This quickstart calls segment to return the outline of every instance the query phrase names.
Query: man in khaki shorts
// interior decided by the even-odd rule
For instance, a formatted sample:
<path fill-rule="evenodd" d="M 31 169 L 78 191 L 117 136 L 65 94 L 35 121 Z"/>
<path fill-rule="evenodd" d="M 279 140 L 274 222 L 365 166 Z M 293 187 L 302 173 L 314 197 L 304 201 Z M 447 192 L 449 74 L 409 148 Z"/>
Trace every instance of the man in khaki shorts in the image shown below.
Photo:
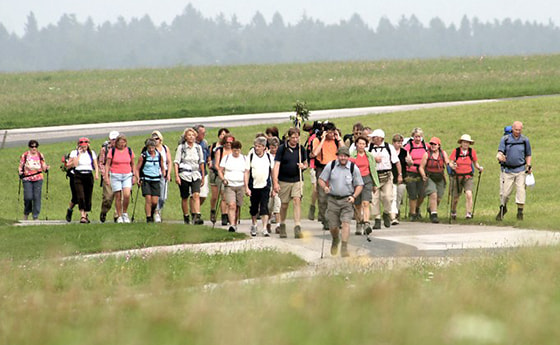
<path fill-rule="evenodd" d="M 286 225 L 286 220 L 288 207 L 291 200 L 293 201 L 293 210 L 295 227 L 294 228 L 294 234 L 295 238 L 303 238 L 301 227 L 301 200 L 303 192 L 303 176 L 302 171 L 307 168 L 307 159 L 306 150 L 299 144 L 300 132 L 298 128 L 290 128 L 288 132 L 288 138 L 286 142 L 280 145 L 274 159 L 275 161 L 273 172 L 273 191 L 279 194 L 281 200 L 280 219 L 280 225 L 279 230 L 280 234 L 280 238 L 287 238 Z"/>
<path fill-rule="evenodd" d="M 327 218 L 332 238 L 331 251 L 331 255 L 335 256 L 338 252 L 338 245 L 342 236 L 341 252 L 341 256 L 345 257 L 349 256 L 348 247 L 347 248 L 350 231 L 350 223 L 354 213 L 353 204 L 362 191 L 364 183 L 359 168 L 353 163 L 349 161 L 350 154 L 348 147 L 342 146 L 337 150 L 337 159 L 326 165 L 318 180 L 319 187 L 326 193 L 328 197 Z M 339 229 L 343 230 L 341 236 L 339 234 Z"/>

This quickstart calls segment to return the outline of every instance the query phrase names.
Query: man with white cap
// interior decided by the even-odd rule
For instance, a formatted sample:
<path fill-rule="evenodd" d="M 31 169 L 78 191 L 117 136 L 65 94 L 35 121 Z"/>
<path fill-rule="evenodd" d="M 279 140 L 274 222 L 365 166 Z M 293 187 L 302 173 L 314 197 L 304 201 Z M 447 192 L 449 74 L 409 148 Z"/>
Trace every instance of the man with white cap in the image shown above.
<path fill-rule="evenodd" d="M 379 186 L 373 194 L 373 214 L 375 221 L 373 229 L 381 229 L 381 204 L 383 204 L 383 223 L 386 228 L 391 227 L 391 205 L 393 198 L 393 183 L 392 166 L 395 165 L 397 169 L 398 175 L 397 179 L 398 183 L 402 183 L 402 169 L 398 155 L 393 146 L 384 142 L 385 134 L 383 130 L 376 129 L 369 135 L 372 139 L 372 143 L 370 143 L 369 150 L 375 158 L 379 182 Z"/>
<path fill-rule="evenodd" d="M 113 200 L 113 194 L 110 183 L 104 180 L 107 158 L 108 153 L 115 145 L 115 141 L 119 134 L 119 131 L 111 131 L 109 134 L 109 140 L 103 144 L 99 154 L 98 160 L 99 172 L 101 177 L 102 175 L 101 185 L 103 189 L 101 208 L 100 216 L 100 220 L 103 224 L 105 222 L 107 213 L 108 213 L 112 206 Z M 115 221 L 116 223 L 116 216 Z"/>
<path fill-rule="evenodd" d="M 359 168 L 349 160 L 350 155 L 348 147 L 342 146 L 337 151 L 337 158 L 325 166 L 318 180 L 319 187 L 327 194 L 328 202 L 327 214 L 329 227 L 332 236 L 331 255 L 335 256 L 338 252 L 338 246 L 342 238 L 341 251 L 341 256 L 345 257 L 349 256 L 348 247 L 347 248 L 350 231 L 350 223 L 354 212 L 353 205 L 356 199 L 362 191 L 364 183 Z"/>
<path fill-rule="evenodd" d="M 482 173 L 483 167 L 479 165 L 476 151 L 469 146 L 474 144 L 474 142 L 469 134 L 463 134 L 458 141 L 459 146 L 452 152 L 449 158 L 450 162 L 450 166 L 453 171 L 452 176 L 450 176 L 450 187 L 452 190 L 453 199 L 451 207 L 451 219 L 455 220 L 457 216 L 457 205 L 461 192 L 464 190 L 466 198 L 466 219 L 472 219 L 473 215 L 473 195 L 472 191 L 474 182 L 473 184 L 474 167 Z"/>

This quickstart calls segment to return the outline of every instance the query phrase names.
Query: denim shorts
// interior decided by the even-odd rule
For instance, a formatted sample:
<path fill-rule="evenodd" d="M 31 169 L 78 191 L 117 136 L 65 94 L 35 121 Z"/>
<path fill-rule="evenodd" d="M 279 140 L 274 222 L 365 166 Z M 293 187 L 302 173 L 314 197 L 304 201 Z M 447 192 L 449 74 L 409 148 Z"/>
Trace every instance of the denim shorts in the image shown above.
<path fill-rule="evenodd" d="M 111 185 L 112 191 L 115 192 L 121 191 L 125 188 L 132 188 L 132 173 L 125 174 L 111 173 L 110 172 Z"/>

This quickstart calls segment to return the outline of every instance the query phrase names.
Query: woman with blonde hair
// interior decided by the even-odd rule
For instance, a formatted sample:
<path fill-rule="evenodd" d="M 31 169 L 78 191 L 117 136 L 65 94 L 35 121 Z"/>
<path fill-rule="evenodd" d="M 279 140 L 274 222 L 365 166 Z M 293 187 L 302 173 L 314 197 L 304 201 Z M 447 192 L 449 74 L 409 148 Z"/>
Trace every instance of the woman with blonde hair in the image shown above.
<path fill-rule="evenodd" d="M 157 223 L 161 222 L 161 213 L 167 199 L 168 191 L 168 184 L 171 178 L 171 168 L 172 160 L 170 150 L 168 146 L 163 143 L 164 138 L 160 131 L 154 130 L 152 133 L 152 137 L 156 142 L 156 149 L 162 157 L 163 162 L 163 166 L 165 170 L 165 174 L 161 176 L 160 185 L 160 194 L 155 212 L 154 213 L 154 221 Z"/>
<path fill-rule="evenodd" d="M 110 184 L 114 194 L 117 219 L 117 223 L 131 223 L 127 211 L 130 201 L 132 187 L 136 182 L 134 174 L 135 169 L 134 154 L 131 148 L 127 146 L 127 137 L 123 134 L 119 134 L 115 141 L 115 146 L 108 151 L 105 175 L 105 179 Z"/>

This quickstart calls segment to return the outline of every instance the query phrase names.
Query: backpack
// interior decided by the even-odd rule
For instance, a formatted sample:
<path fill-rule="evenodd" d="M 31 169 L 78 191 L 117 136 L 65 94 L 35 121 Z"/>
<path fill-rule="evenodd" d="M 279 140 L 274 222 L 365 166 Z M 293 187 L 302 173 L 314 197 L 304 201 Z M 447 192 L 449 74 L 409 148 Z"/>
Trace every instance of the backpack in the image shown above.
<path fill-rule="evenodd" d="M 117 147 L 112 147 L 111 150 L 111 156 L 114 157 L 115 152 L 116 148 Z M 127 147 L 129 155 L 132 161 L 132 149 L 129 147 Z M 106 160 L 108 155 L 106 155 L 105 162 Z"/>
<path fill-rule="evenodd" d="M 69 161 L 70 155 L 70 153 L 66 153 L 68 154 L 63 155 L 61 159 L 61 163 L 62 163 L 60 166 L 61 171 L 65 173 L 67 178 L 71 175 L 75 174 L 74 173 L 74 168 L 69 168 L 67 165 Z"/>
<path fill-rule="evenodd" d="M 254 178 L 253 180 L 252 170 L 253 170 L 251 165 L 253 157 L 255 153 L 251 152 L 249 155 L 249 159 L 250 173 L 249 178 L 248 185 L 252 187 Z M 269 168 L 269 175 L 267 179 L 267 183 L 266 185 L 267 187 L 271 186 L 271 184 L 272 168 Z M 263 153 L 267 156 L 269 162 L 269 166 L 272 165 L 272 162 L 270 153 L 266 152 Z"/>
<path fill-rule="evenodd" d="M 381 148 L 380 152 L 381 151 L 384 149 L 386 149 L 388 151 L 389 155 L 389 161 L 391 165 L 392 168 L 394 165 L 392 161 L 392 154 L 388 143 L 386 142 L 384 142 L 384 146 L 379 147 Z M 375 149 L 373 143 L 370 143 L 369 148 L 369 152 L 370 152 Z"/>
<path fill-rule="evenodd" d="M 23 160 L 23 165 L 21 165 L 21 169 L 22 173 L 21 172 L 20 178 L 26 177 L 30 177 L 43 173 L 43 171 L 41 170 L 34 173 L 30 175 L 24 176 L 24 167 L 27 162 L 27 158 L 29 151 L 27 151 L 24 153 Z M 40 158 L 40 162 L 42 162 L 44 161 L 44 157 L 38 150 L 37 153 L 38 154 Z"/>
<path fill-rule="evenodd" d="M 98 152 L 102 152 L 103 149 L 105 153 L 104 158 L 103 165 L 105 165 L 107 161 L 108 153 L 108 147 L 110 143 L 110 141 L 106 140 L 102 145 L 100 151 Z"/>
<path fill-rule="evenodd" d="M 141 179 L 146 177 L 152 179 L 159 179 L 161 178 L 161 174 L 157 176 L 154 176 L 146 175 L 143 170 L 146 163 L 147 159 L 149 156 L 149 154 L 146 148 L 147 147 L 144 147 L 141 153 L 142 159 L 142 163 L 139 169 L 139 174 Z M 156 157 L 159 157 L 158 162 L 159 167 L 161 172 L 161 167 L 163 163 L 163 159 L 161 154 L 159 151 L 155 150 L 156 154 Z"/>
<path fill-rule="evenodd" d="M 457 174 L 448 164 L 447 168 L 447 172 L 449 176 L 473 176 L 474 174 L 474 163 L 472 155 L 472 149 L 470 146 L 468 149 L 467 156 L 465 156 L 461 155 L 461 147 L 457 147 L 455 150 L 455 161 L 456 161 L 461 157 L 469 157 L 471 161 L 471 172 L 466 174 Z"/>
<path fill-rule="evenodd" d="M 336 164 L 337 159 L 330 162 L 330 168 L 331 168 L 329 172 L 329 179 L 330 181 L 330 176 Z M 351 162 L 349 159 L 348 163 L 350 163 L 350 170 L 353 177 L 353 175 L 355 167 L 356 166 L 354 162 Z"/>
<path fill-rule="evenodd" d="M 427 174 L 433 181 L 438 182 L 445 178 L 444 174 L 445 168 L 445 162 L 442 150 L 439 147 L 439 155 L 437 159 L 433 159 L 433 154 L 430 150 L 428 153 L 428 157 L 426 165 L 425 170 Z M 434 162 L 436 163 L 429 163 Z"/>
<path fill-rule="evenodd" d="M 518 142 L 514 143 L 508 143 L 508 140 L 510 136 L 509 134 L 504 136 L 504 144 L 505 148 L 503 154 L 507 156 L 508 146 L 510 147 L 515 145 L 519 145 L 523 144 L 524 145 L 525 155 L 527 151 L 527 142 L 526 137 L 522 136 L 519 138 L 523 139 L 523 143 Z M 526 164 L 525 160 L 524 163 L 520 165 L 514 166 L 509 166 L 504 163 L 506 162 L 499 162 L 503 169 L 504 168 L 514 169 L 525 165 Z"/>
<path fill-rule="evenodd" d="M 322 158 L 323 154 L 321 149 L 321 152 L 316 156 L 315 161 L 315 166 L 322 167 L 326 166 L 321 163 L 320 162 L 318 158 L 320 155 Z M 340 145 L 339 141 L 335 139 L 334 141 L 337 149 L 338 149 Z M 311 150 L 313 150 L 313 146 L 311 142 Z M 320 138 L 317 139 L 321 140 Z"/>

